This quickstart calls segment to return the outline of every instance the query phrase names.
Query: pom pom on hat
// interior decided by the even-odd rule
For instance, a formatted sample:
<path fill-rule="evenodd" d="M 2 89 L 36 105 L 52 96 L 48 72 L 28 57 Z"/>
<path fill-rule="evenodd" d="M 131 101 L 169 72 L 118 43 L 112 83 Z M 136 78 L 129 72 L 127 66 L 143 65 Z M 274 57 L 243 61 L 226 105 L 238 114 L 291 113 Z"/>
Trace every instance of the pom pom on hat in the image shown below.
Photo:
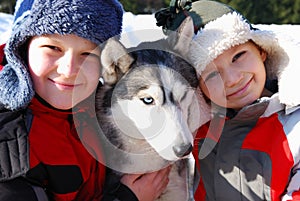
<path fill-rule="evenodd" d="M 162 26 L 164 32 L 167 34 L 169 30 L 174 31 L 178 28 L 185 18 L 188 16 L 192 17 L 194 25 L 195 33 L 207 23 L 210 21 L 222 16 L 223 15 L 235 11 L 234 9 L 222 3 L 213 1 L 208 1 L 204 0 L 193 2 L 193 4 L 191 0 L 186 0 L 184 5 L 181 3 L 185 1 L 175 0 L 171 0 L 170 7 L 161 10 L 154 14 L 157 21 L 157 26 Z"/>

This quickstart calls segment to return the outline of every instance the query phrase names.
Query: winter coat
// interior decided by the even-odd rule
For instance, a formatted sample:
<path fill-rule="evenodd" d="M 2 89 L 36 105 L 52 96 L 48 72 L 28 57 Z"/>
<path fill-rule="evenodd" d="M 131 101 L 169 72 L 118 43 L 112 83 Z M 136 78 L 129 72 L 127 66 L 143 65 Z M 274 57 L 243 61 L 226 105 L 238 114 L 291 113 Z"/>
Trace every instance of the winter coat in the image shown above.
<path fill-rule="evenodd" d="M 294 199 L 299 198 L 300 194 L 299 188 L 300 184 L 299 176 L 300 176 L 299 152 L 300 148 L 300 109 L 286 115 L 283 106 L 279 103 L 277 94 L 269 98 L 267 98 L 244 108 L 240 111 L 232 118 L 227 118 L 223 126 L 222 117 L 214 117 L 219 120 L 222 132 L 220 136 L 211 128 L 209 122 L 200 128 L 196 136 L 197 158 L 208 146 L 213 144 L 214 146 L 208 155 L 199 159 L 199 168 L 202 179 L 197 193 L 202 194 L 203 198 L 198 197 L 198 200 L 271 200 L 275 200 L 279 201 L 287 193 L 293 196 Z"/>
<path fill-rule="evenodd" d="M 71 112 L 59 111 L 46 106 L 40 98 L 34 98 L 27 109 L 13 112 L 4 110 L 1 111 L 1 123 L 2 127 L 0 137 L 3 151 L 1 153 L 1 165 L 2 169 L 1 176 L 1 181 L 11 183 L 12 179 L 20 176 L 29 181 L 32 185 L 36 185 L 45 189 L 50 198 L 54 200 L 73 200 L 79 197 L 90 200 L 95 196 L 99 201 L 102 192 L 105 176 L 105 169 L 103 165 L 95 160 L 93 156 L 86 149 L 80 139 L 80 137 L 86 137 L 95 133 L 89 126 L 90 117 L 86 117 L 86 111 Z M 19 194 L 15 198 L 23 195 Z"/>
<path fill-rule="evenodd" d="M 294 88 L 300 84 L 299 74 L 300 75 L 299 61 L 297 61 L 298 55 L 300 51 L 299 42 L 298 43 L 287 35 L 276 33 L 275 38 L 268 38 L 268 43 L 271 44 L 273 39 L 275 45 L 267 50 L 268 55 L 268 59 L 266 63 L 267 77 L 266 88 L 273 92 L 272 97 L 262 97 L 254 103 L 243 108 L 237 112 L 232 111 L 228 109 L 225 116 L 223 112 L 224 108 L 206 108 L 206 112 L 202 112 L 202 125 L 198 131 L 195 141 L 195 149 L 193 153 L 196 159 L 198 169 L 200 173 L 200 182 L 195 195 L 197 201 L 210 201 L 215 200 L 219 201 L 262 200 L 274 201 L 285 200 L 300 200 L 300 96 L 300 92 Z M 209 109 L 212 111 L 211 116 L 207 115 Z M 205 101 L 201 100 L 202 105 Z M 266 40 L 266 37 L 260 40 Z"/>
<path fill-rule="evenodd" d="M 125 186 L 118 182 L 110 183 L 114 176 L 108 175 L 111 172 L 102 164 L 103 160 L 101 148 L 101 143 L 97 138 L 97 120 L 95 114 L 91 109 L 94 104 L 89 102 L 90 100 L 84 101 L 71 111 L 62 111 L 53 108 L 36 95 L 32 100 L 27 108 L 12 111 L 2 108 L 0 110 L 0 192 L 0 201 L 16 201 L 20 200 L 24 201 L 45 200 L 103 200 L 107 201 L 116 200 L 137 200 L 136 196 Z M 0 61 L 6 62 L 4 58 L 1 58 Z M 4 54 L 0 48 L 0 55 Z M 0 64 L 0 70 L 4 68 Z"/>

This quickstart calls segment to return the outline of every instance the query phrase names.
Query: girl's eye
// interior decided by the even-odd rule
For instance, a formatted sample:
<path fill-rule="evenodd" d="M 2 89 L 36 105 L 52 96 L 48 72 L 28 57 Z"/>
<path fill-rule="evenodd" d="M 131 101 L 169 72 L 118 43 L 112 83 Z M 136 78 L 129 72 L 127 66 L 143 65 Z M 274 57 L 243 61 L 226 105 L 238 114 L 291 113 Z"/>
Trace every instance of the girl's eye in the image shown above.
<path fill-rule="evenodd" d="M 141 98 L 141 101 L 143 101 L 143 103 L 147 105 L 154 104 L 154 99 L 151 97 L 144 97 L 146 98 Z"/>
<path fill-rule="evenodd" d="M 243 52 L 240 52 L 237 54 L 232 58 L 232 62 L 234 62 L 240 58 L 240 57 L 246 53 L 246 51 L 241 51 Z"/>

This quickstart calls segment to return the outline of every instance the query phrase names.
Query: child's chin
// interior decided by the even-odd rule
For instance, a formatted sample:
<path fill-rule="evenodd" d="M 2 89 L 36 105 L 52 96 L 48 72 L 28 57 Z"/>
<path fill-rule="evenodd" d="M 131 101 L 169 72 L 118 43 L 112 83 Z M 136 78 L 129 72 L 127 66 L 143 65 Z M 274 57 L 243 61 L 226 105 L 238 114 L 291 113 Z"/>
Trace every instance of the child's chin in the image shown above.
<path fill-rule="evenodd" d="M 57 109 L 62 110 L 68 110 L 74 107 L 76 104 L 72 102 L 53 102 L 49 104 L 51 105 L 51 106 Z"/>

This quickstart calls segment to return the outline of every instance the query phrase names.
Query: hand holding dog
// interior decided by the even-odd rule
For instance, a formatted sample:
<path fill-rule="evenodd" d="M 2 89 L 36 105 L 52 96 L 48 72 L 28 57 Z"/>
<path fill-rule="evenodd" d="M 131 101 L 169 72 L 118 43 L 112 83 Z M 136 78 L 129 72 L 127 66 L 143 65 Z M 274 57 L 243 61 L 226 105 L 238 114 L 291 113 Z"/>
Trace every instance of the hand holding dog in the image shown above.
<path fill-rule="evenodd" d="M 171 166 L 169 166 L 165 168 L 155 172 L 144 174 L 127 174 L 122 177 L 121 182 L 128 187 L 134 192 L 137 197 L 139 201 L 152 201 L 156 199 L 163 193 L 166 188 L 169 181 L 169 175 L 171 168 Z"/>

